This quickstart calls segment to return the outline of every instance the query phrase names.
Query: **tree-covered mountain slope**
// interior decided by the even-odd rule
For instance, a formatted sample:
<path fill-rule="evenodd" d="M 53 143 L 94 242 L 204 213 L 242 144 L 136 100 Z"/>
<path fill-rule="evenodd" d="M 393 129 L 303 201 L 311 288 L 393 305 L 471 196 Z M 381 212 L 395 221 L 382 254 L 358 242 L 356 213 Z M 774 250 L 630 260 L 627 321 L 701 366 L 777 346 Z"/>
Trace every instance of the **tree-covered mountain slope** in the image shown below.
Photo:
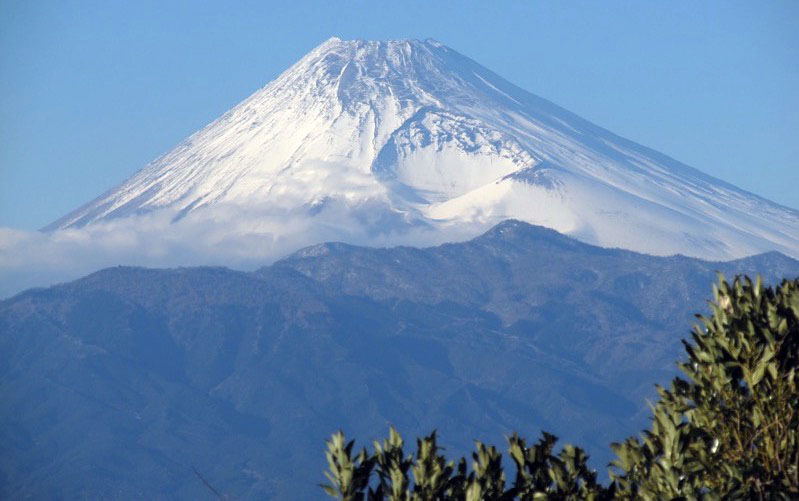
<path fill-rule="evenodd" d="M 257 272 L 247 273 L 220 268 L 109 268 L 70 283 L 25 292 L 0 303 L 0 498 L 201 498 L 212 495 L 195 472 L 230 498 L 306 499 L 319 497 L 324 463 L 320 448 L 330 433 L 340 428 L 364 440 L 383 436 L 391 423 L 411 437 L 440 428 L 442 442 L 453 455 L 471 450 L 474 438 L 498 444 L 511 430 L 533 436 L 542 428 L 587 448 L 599 470 L 609 460 L 607 444 L 645 428 L 653 383 L 668 381 L 696 311 L 703 311 L 716 272 L 762 274 L 767 282 L 799 275 L 799 262 L 774 252 L 724 264 L 683 257 L 659 257 L 591 246 L 547 229 L 508 220 L 472 241 L 424 249 L 404 248 L 377 249 L 330 243 L 307 248 Z"/>

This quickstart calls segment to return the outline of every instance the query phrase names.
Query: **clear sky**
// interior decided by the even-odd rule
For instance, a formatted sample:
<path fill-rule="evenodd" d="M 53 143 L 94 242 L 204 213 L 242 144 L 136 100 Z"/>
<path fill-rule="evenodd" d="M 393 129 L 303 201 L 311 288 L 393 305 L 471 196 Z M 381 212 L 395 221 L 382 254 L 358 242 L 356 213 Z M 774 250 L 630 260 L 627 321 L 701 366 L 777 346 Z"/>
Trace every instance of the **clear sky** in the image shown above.
<path fill-rule="evenodd" d="M 331 35 L 346 39 L 434 38 L 474 59 L 523 88 L 548 99 L 616 133 L 667 154 L 701 170 L 784 205 L 799 209 L 799 2 L 672 1 L 668 2 L 612 1 L 510 1 L 506 2 L 438 1 L 287 1 L 283 2 L 79 1 L 0 1 L 0 226 L 37 229 L 107 190 L 265 84 Z"/>

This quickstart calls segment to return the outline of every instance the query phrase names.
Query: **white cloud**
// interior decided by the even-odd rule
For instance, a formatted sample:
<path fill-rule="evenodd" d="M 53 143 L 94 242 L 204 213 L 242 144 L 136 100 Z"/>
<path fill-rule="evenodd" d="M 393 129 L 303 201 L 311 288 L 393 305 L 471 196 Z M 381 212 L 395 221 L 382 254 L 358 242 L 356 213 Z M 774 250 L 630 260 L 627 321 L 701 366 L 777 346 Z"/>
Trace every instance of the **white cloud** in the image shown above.
<path fill-rule="evenodd" d="M 400 245 L 425 246 L 471 238 L 487 228 L 486 224 L 464 225 L 449 225 L 437 224 L 434 228 L 411 215 L 386 210 L 385 206 L 363 204 L 354 209 L 336 201 L 326 200 L 317 207 L 306 207 L 301 210 L 243 209 L 239 206 L 215 206 L 213 211 L 198 211 L 173 223 L 173 214 L 161 212 L 95 223 L 85 228 L 61 230 L 49 233 L 0 228 L 0 297 L 7 297 L 28 288 L 44 286 L 75 279 L 102 268 L 120 265 L 159 267 L 218 265 L 244 270 L 250 270 L 269 264 L 305 246 L 328 241 L 339 241 L 377 247 Z"/>

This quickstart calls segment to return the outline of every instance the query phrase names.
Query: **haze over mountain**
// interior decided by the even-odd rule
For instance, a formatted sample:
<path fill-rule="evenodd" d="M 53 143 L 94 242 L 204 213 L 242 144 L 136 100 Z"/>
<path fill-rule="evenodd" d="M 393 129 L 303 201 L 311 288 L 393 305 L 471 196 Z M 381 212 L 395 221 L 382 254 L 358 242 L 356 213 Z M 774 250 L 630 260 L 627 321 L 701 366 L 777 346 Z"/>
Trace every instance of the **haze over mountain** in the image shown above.
<path fill-rule="evenodd" d="M 658 257 L 591 246 L 544 228 L 508 220 L 473 241 L 424 249 L 409 248 L 373 249 L 337 243 L 308 247 L 268 267 L 249 273 L 220 268 L 151 269 L 112 267 L 67 284 L 25 292 L 0 304 L 0 499 L 194 499 L 213 498 L 193 469 L 231 499 L 321 499 L 324 439 L 340 428 L 366 446 L 394 424 L 409 438 L 437 428 L 449 455 L 467 453 L 475 438 L 500 444 L 513 429 L 533 438 L 542 428 L 587 448 L 601 476 L 610 457 L 608 443 L 635 433 L 646 425 L 654 384 L 672 376 L 695 312 L 703 309 L 716 273 L 762 273 L 767 283 L 799 275 L 799 262 L 774 252 L 722 264 L 683 257 Z"/>

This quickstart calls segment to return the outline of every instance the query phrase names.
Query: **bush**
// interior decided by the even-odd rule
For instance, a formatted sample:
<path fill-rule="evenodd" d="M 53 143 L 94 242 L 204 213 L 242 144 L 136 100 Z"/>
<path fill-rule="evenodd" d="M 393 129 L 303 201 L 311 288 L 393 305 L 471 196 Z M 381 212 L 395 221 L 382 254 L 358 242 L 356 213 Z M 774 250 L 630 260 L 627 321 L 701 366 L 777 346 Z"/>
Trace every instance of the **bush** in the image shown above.
<path fill-rule="evenodd" d="M 785 281 L 775 290 L 763 288 L 761 282 L 738 278 L 730 285 L 722 279 L 714 291 L 711 318 L 699 317 L 701 324 L 694 327 L 691 343 L 683 341 L 689 360 L 678 365 L 688 379 L 675 378 L 668 390 L 658 387 L 659 401 L 653 406 L 653 426 L 640 440 L 633 438 L 612 446 L 617 455 L 615 481 L 625 493 L 645 499 L 659 499 L 676 497 L 754 499 L 799 497 L 799 397 L 797 373 L 799 369 L 799 280 Z"/>
<path fill-rule="evenodd" d="M 365 448 L 353 456 L 354 441 L 347 442 L 342 432 L 335 433 L 327 443 L 328 485 L 322 486 L 330 496 L 349 501 L 365 499 L 418 500 L 461 499 L 465 500 L 546 499 L 799 499 L 799 280 L 785 281 L 775 289 L 763 287 L 761 282 L 737 277 L 730 285 L 722 276 L 714 290 L 711 317 L 698 316 L 701 325 L 694 325 L 691 342 L 684 342 L 688 360 L 678 364 L 686 378 L 675 377 L 669 389 L 657 387 L 659 398 L 654 405 L 651 429 L 612 447 L 618 457 L 612 464 L 611 483 L 606 487 L 597 482 L 596 473 L 587 467 L 587 456 L 582 449 L 567 445 L 554 455 L 556 437 L 544 432 L 538 442 L 531 445 L 515 434 L 508 438 L 508 453 L 516 468 L 512 484 L 506 477 L 500 452 L 494 447 L 477 442 L 470 470 L 464 457 L 456 463 L 441 456 L 436 433 L 417 440 L 416 457 L 404 454 L 402 437 L 392 428 L 382 444 L 375 442 L 371 455 Z"/>

